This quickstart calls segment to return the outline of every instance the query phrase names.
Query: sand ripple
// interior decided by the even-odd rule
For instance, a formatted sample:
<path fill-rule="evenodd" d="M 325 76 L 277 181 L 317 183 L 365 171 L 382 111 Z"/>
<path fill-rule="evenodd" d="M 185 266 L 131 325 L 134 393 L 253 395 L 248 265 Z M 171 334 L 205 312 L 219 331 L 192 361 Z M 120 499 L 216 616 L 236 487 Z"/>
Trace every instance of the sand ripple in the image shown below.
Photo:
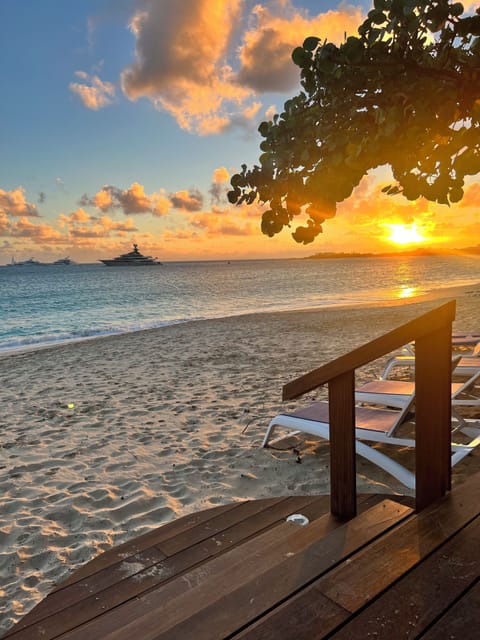
<path fill-rule="evenodd" d="M 309 440 L 297 442 L 301 463 L 293 450 L 263 450 L 258 447 L 269 419 L 279 409 L 282 384 L 403 322 L 427 307 L 404 305 L 386 308 L 340 309 L 252 316 L 194 323 L 0 358 L 0 613 L 0 633 L 5 631 L 73 570 L 104 550 L 186 513 L 232 501 L 277 495 L 328 492 L 328 445 Z M 395 491 L 403 488 L 367 462 L 359 461 L 359 490 Z M 460 306 L 458 316 L 462 329 L 479 330 L 480 297 L 470 297 Z M 359 373 L 360 379 L 373 376 L 380 370 L 377 362 Z M 462 463 L 462 474 L 479 465 L 477 456 Z M 126 566 L 127 576 L 137 568 Z"/>

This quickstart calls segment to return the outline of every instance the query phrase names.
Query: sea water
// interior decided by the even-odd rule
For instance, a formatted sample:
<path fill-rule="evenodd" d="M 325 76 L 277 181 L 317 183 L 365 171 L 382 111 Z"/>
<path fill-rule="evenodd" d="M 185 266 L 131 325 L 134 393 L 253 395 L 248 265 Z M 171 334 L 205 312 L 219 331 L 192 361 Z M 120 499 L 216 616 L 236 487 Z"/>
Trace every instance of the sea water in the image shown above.
<path fill-rule="evenodd" d="M 153 267 L 109 267 L 94 265 L 0 267 L 0 351 L 8 351 L 140 330 L 183 322 L 260 312 L 267 312 L 339 305 L 355 305 L 417 296 L 442 287 L 474 284 L 480 282 L 480 257 L 475 256 L 405 257 L 283 260 L 227 261 L 168 263 Z"/>

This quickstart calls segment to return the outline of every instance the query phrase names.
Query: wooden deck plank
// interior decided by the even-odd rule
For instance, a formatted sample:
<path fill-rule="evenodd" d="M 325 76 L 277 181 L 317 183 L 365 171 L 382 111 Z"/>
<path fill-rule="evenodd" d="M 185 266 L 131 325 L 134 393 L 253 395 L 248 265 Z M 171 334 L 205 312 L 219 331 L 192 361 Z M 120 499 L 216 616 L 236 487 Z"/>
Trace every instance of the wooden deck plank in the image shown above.
<path fill-rule="evenodd" d="M 390 640 L 394 637 L 469 638 L 478 615 L 480 562 L 476 553 L 480 536 L 480 474 L 475 475 L 436 504 L 416 514 L 399 502 L 380 502 L 385 496 L 362 496 L 358 509 L 361 514 L 346 524 L 325 513 L 328 508 L 328 496 L 288 498 L 238 504 L 183 519 L 141 537 L 107 554 L 107 560 L 93 560 L 94 569 L 82 566 L 83 577 L 57 589 L 4 638 L 8 640 L 162 640 L 177 639 L 213 640 L 223 638 L 257 640 L 319 639 L 325 637 L 343 640 L 370 636 Z M 311 519 L 308 528 L 284 522 L 287 515 L 298 511 Z M 389 518 L 388 511 L 397 512 L 398 522 Z M 458 615 L 465 615 L 469 623 L 458 622 Z"/>
<path fill-rule="evenodd" d="M 324 596 L 313 584 L 287 600 L 246 628 L 230 636 L 234 640 L 297 640 L 304 638 L 310 640 L 314 640 L 337 628 L 352 614 Z"/>
<path fill-rule="evenodd" d="M 272 546 L 266 546 L 260 536 L 222 556 L 155 591 L 151 591 L 138 601 L 119 608 L 66 635 L 64 639 L 75 640 L 87 637 L 91 639 L 117 640 L 140 637 L 144 640 L 164 638 L 222 638 L 235 631 L 238 626 L 258 616 L 281 598 L 356 550 L 376 534 L 380 534 L 411 513 L 411 509 L 386 500 L 322 538 L 320 531 L 324 526 L 321 518 L 304 528 L 286 523 L 280 527 L 290 528 L 291 533 L 285 535 Z"/>
<path fill-rule="evenodd" d="M 470 638 L 477 638 L 480 630 L 480 582 L 478 582 L 443 616 L 438 620 L 422 638 L 424 640 L 467 640 Z"/>
<path fill-rule="evenodd" d="M 400 525 L 392 532 L 375 541 L 358 554 L 354 562 L 343 563 L 319 581 L 320 590 L 324 595 L 349 611 L 354 612 L 374 598 L 407 571 L 411 569 L 470 521 L 477 516 L 479 507 L 479 487 L 478 483 L 464 485 L 464 490 L 461 494 L 453 493 L 422 511 L 412 519 Z"/>
<path fill-rule="evenodd" d="M 207 564 L 203 564 L 189 572 L 186 577 L 181 576 L 165 584 L 159 589 L 151 591 L 134 602 L 128 602 L 95 620 L 65 635 L 64 638 L 84 638 L 86 633 L 90 639 L 107 637 L 109 631 L 122 628 L 137 617 L 151 611 L 155 607 L 161 607 L 197 584 L 209 580 L 215 585 L 219 568 L 215 558 Z M 266 549 L 267 549 L 285 539 L 285 533 L 295 531 L 294 526 L 284 522 L 279 525 L 262 533 L 252 541 L 248 541 L 241 547 L 236 547 L 229 553 L 234 553 L 239 548 L 241 557 L 236 562 L 243 562 L 244 553 L 248 554 L 249 546 L 259 539 Z M 324 516 L 320 519 L 324 529 L 326 520 L 330 526 L 331 516 Z M 220 568 L 224 568 L 222 563 Z"/>
<path fill-rule="evenodd" d="M 72 573 L 70 577 L 63 581 L 56 589 L 61 589 L 102 569 L 123 560 L 130 555 L 135 555 L 140 552 L 155 545 L 157 542 L 161 542 L 165 537 L 172 536 L 183 532 L 204 522 L 212 517 L 237 508 L 240 503 L 231 503 L 233 504 L 223 505 L 199 512 L 193 513 L 186 517 L 164 524 L 162 527 L 155 529 L 104 552 Z"/>
<path fill-rule="evenodd" d="M 16 633 L 11 640 L 19 640 L 38 637 L 46 640 L 71 629 L 117 606 L 207 559 L 220 554 L 236 544 L 262 530 L 284 521 L 286 516 L 299 509 L 313 520 L 328 512 L 329 496 L 305 496 L 286 498 L 274 501 L 260 501 L 255 510 L 243 514 L 244 519 L 232 525 L 231 518 L 223 518 L 224 531 L 219 531 L 218 518 L 214 517 L 215 525 L 212 529 L 218 534 L 182 550 L 168 558 L 154 547 L 107 567 L 84 579 L 68 585 L 65 589 L 56 590 L 33 610 L 16 629 L 24 629 L 24 633 Z M 32 629 L 31 625 L 41 621 L 38 630 Z"/>
<path fill-rule="evenodd" d="M 441 512 L 432 507 L 426 525 L 419 529 L 417 521 L 418 516 L 403 523 L 358 554 L 327 574 L 278 607 L 274 608 L 259 620 L 233 637 L 240 639 L 256 640 L 272 637 L 282 628 L 281 638 L 296 638 L 295 623 L 288 624 L 289 616 L 293 614 L 295 620 L 297 610 L 307 610 L 314 608 L 317 599 L 322 605 L 310 625 L 307 619 L 303 621 L 301 628 L 305 638 L 321 638 L 333 632 L 337 623 L 347 619 L 347 614 L 342 618 L 343 602 L 338 599 L 331 599 L 325 589 L 325 584 L 334 585 L 338 575 L 350 571 L 354 580 L 353 584 L 346 575 L 343 587 L 347 594 L 351 590 L 358 601 L 352 609 L 356 612 L 370 597 L 365 591 L 365 585 L 371 586 L 384 576 L 388 588 L 399 575 L 403 575 L 402 564 L 402 544 L 413 550 L 417 547 L 422 550 L 422 558 L 428 554 L 429 549 L 423 549 L 424 543 L 422 537 L 416 537 L 416 533 L 423 531 L 428 535 L 430 529 L 444 530 L 444 523 Z M 480 473 L 462 488 L 455 500 L 452 495 L 441 501 L 442 509 L 453 512 L 453 535 L 479 513 L 480 498 Z M 354 627 L 358 635 L 352 634 L 352 638 L 366 637 L 361 627 Z M 403 540 L 397 540 L 398 531 L 409 529 Z M 395 562 L 400 572 L 390 571 L 390 562 Z M 359 559 L 363 562 L 364 570 L 356 571 L 357 563 Z M 393 602 L 387 601 L 385 609 L 393 606 Z M 378 619 L 381 612 L 372 609 L 374 613 Z M 385 539 L 392 543 L 385 548 Z M 374 629 L 375 633 L 372 637 L 377 637 L 378 629 Z M 408 563 L 403 569 L 409 570 Z M 338 631 L 339 638 L 343 631 Z M 479 545 L 473 545 L 474 550 Z M 389 553 L 394 553 L 390 559 Z M 406 621 L 411 619 L 406 615 Z"/>
<path fill-rule="evenodd" d="M 261 526 L 261 516 L 265 517 L 268 522 L 269 514 L 264 512 L 270 507 L 279 504 L 278 517 L 284 517 L 285 510 L 284 503 L 286 503 L 286 512 L 291 513 L 294 506 L 301 509 L 303 506 L 313 502 L 317 499 L 315 496 L 302 496 L 304 497 L 278 499 L 271 505 L 262 505 L 263 501 L 255 501 L 242 503 L 243 509 L 239 508 L 233 512 L 229 512 L 218 517 L 211 519 L 199 526 L 195 528 L 165 539 L 161 542 L 156 544 L 157 548 L 168 557 L 196 543 L 221 533 L 228 529 L 228 527 L 241 522 L 245 522 L 248 517 L 253 515 L 257 515 L 257 519 Z M 327 500 L 324 499 L 324 504 L 327 505 Z"/>
<path fill-rule="evenodd" d="M 477 582 L 480 576 L 480 557 L 478 553 L 478 542 L 480 538 L 480 516 L 461 530 L 420 565 L 404 577 L 369 606 L 364 609 L 335 635 L 336 640 L 356 640 L 362 637 L 374 637 L 378 640 L 386 640 L 396 637 L 408 639 L 417 637 L 423 632 L 468 589 Z M 450 638 L 446 633 L 442 638 Z"/>

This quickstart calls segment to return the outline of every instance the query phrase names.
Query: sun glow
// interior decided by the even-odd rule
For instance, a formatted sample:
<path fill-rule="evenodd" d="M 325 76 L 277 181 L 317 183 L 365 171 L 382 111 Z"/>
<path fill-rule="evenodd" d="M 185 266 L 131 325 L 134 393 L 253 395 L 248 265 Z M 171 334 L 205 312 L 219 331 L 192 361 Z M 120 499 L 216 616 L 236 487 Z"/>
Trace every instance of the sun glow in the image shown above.
<path fill-rule="evenodd" d="M 383 225 L 389 229 L 389 235 L 386 236 L 386 240 L 399 245 L 418 244 L 426 241 L 427 239 L 420 231 L 415 223 L 409 224 L 402 224 L 398 223 L 394 224 L 389 224 Z"/>
<path fill-rule="evenodd" d="M 414 287 L 403 285 L 397 295 L 398 295 L 399 298 L 408 298 L 413 297 L 417 294 L 418 290 L 418 287 Z"/>

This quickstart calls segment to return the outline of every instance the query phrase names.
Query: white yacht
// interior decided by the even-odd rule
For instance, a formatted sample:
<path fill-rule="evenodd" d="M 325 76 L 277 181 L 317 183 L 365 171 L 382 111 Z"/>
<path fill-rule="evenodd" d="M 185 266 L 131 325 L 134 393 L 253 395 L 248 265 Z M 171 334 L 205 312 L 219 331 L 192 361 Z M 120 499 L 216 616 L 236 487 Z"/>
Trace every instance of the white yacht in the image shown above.
<path fill-rule="evenodd" d="M 163 264 L 155 258 L 149 256 L 145 256 L 140 253 L 138 249 L 138 244 L 133 244 L 133 251 L 121 255 L 112 259 L 103 259 L 99 260 L 107 266 L 155 266 Z"/>

